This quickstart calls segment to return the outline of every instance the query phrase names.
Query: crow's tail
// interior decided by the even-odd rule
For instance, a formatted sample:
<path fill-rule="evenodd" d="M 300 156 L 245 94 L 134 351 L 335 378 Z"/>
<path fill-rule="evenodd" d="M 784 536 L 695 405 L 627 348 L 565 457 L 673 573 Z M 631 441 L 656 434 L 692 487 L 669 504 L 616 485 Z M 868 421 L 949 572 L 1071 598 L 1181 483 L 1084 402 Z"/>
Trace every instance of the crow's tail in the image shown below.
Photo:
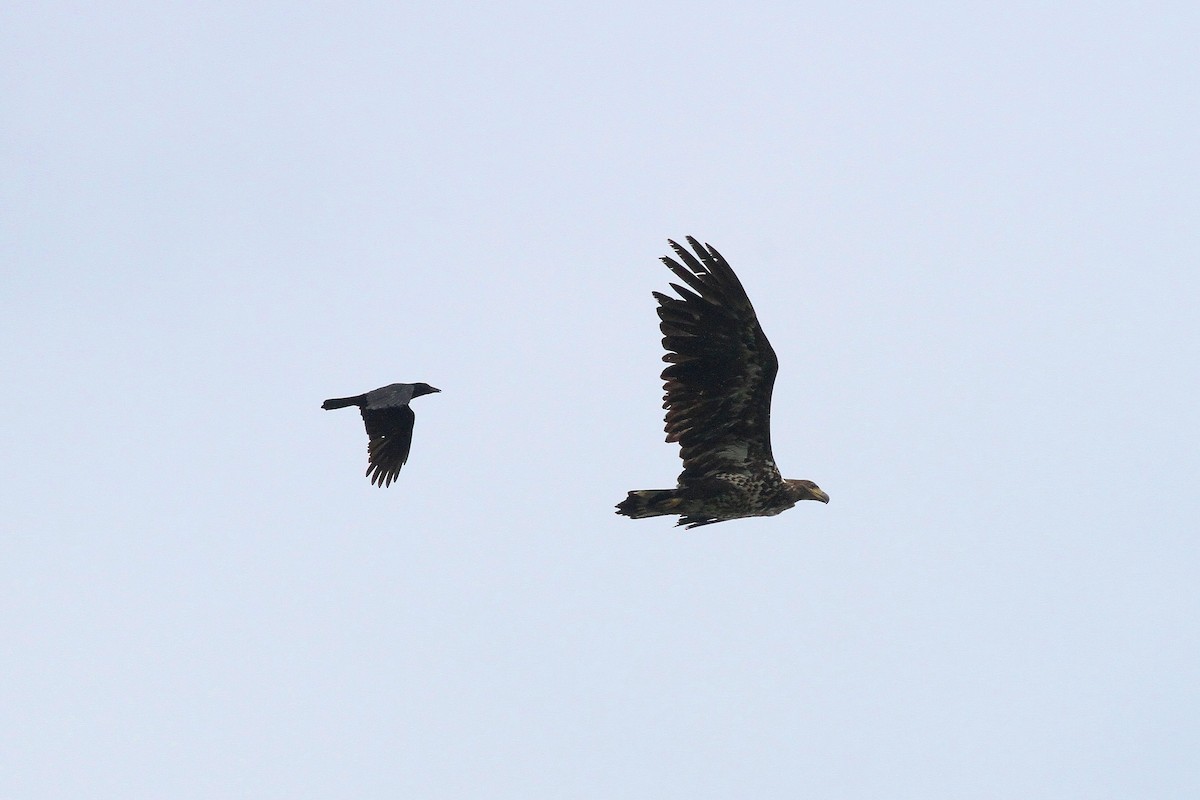
<path fill-rule="evenodd" d="M 321 407 L 326 410 L 330 410 L 343 408 L 355 405 L 360 406 L 365 403 L 366 395 L 361 395 L 352 397 L 326 399 Z"/>

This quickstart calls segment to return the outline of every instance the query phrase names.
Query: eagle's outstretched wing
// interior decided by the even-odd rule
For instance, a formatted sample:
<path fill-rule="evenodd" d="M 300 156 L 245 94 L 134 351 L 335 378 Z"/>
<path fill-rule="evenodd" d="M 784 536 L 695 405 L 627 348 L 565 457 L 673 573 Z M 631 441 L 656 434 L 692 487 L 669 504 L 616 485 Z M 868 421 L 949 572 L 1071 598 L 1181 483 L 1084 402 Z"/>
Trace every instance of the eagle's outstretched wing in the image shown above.
<path fill-rule="evenodd" d="M 759 323 L 751 303 L 741 283 L 724 258 L 711 245 L 702 245 L 690 235 L 687 240 L 695 255 L 672 240 L 670 244 L 680 261 L 665 256 L 661 259 L 687 286 L 671 283 L 679 298 L 655 292 L 664 347 L 668 352 L 662 359 L 670 364 L 662 373 L 667 441 L 680 443 L 684 469 L 679 479 L 681 486 L 694 485 L 717 472 L 778 472 L 771 452 L 770 413 L 772 390 L 778 367 L 777 358 Z"/>

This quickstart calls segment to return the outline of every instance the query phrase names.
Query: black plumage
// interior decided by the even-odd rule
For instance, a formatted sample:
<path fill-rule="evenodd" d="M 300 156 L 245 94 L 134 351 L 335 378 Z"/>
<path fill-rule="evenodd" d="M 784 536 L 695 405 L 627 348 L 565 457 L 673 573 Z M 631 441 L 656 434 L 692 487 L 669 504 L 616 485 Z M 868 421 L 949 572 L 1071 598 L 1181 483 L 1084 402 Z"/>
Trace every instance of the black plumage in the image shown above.
<path fill-rule="evenodd" d="M 327 399 L 321 408 L 329 410 L 353 406 L 359 407 L 369 439 L 368 452 L 369 465 L 366 474 L 374 485 L 385 487 L 395 481 L 401 468 L 406 462 L 410 453 L 415 416 L 408 404 L 413 398 L 441 391 L 425 383 L 395 383 L 357 396 Z"/>

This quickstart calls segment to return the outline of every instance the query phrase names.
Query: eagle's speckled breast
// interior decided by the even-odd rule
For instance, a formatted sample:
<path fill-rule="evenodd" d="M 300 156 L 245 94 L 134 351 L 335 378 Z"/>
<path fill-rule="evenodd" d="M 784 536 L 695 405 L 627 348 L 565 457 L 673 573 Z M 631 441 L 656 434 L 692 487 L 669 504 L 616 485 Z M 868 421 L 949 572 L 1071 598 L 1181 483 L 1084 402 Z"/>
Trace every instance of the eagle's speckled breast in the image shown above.
<path fill-rule="evenodd" d="M 725 520 L 757 516 L 774 516 L 794 506 L 795 502 L 787 493 L 786 486 L 778 475 L 755 475 L 744 473 L 720 473 L 712 477 L 725 483 L 729 488 L 724 491 L 714 493 L 700 500 L 685 504 L 689 514 Z"/>

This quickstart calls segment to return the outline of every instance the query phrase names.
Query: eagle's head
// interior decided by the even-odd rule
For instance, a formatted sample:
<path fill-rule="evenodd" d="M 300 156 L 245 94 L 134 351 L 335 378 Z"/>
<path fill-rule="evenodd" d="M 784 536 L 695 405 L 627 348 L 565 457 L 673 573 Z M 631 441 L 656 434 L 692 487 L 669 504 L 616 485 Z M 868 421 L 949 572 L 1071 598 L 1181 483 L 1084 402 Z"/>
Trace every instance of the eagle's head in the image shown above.
<path fill-rule="evenodd" d="M 809 480 L 798 480 L 788 479 L 785 481 L 791 494 L 792 499 L 796 502 L 803 500 L 816 500 L 825 503 L 829 503 L 829 496 L 813 482 Z"/>

